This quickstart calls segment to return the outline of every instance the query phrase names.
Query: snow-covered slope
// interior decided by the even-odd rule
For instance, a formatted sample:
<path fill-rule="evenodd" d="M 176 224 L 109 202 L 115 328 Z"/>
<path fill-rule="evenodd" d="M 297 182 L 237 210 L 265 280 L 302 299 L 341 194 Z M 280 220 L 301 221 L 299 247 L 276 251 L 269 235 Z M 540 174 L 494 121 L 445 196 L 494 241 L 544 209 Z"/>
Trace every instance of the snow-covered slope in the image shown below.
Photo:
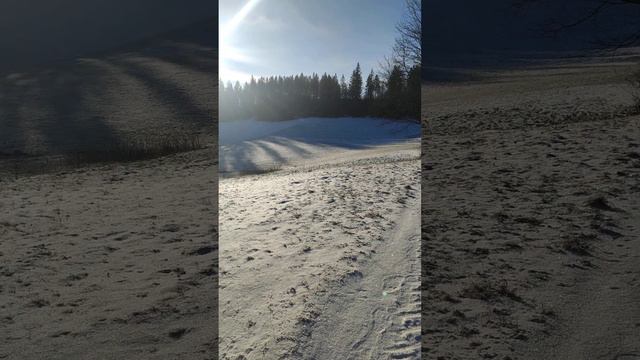
<path fill-rule="evenodd" d="M 231 122 L 223 122 L 219 124 L 220 168 L 221 172 L 237 172 L 257 170 L 282 166 L 289 162 L 316 157 L 329 151 L 352 149 L 360 149 L 409 141 L 417 141 L 420 136 L 420 124 L 411 122 L 374 118 L 304 118 L 300 119 L 274 122 L 251 120 Z"/>

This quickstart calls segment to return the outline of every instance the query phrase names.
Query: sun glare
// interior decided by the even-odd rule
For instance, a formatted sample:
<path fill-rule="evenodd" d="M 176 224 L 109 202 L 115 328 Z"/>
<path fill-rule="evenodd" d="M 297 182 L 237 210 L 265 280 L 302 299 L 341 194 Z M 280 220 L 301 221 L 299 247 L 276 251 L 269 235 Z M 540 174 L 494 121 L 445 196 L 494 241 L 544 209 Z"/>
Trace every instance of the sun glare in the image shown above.
<path fill-rule="evenodd" d="M 250 75 L 236 69 L 236 64 L 251 63 L 253 59 L 249 56 L 240 47 L 232 45 L 233 38 L 236 31 L 240 26 L 242 22 L 251 11 L 261 0 L 249 0 L 229 21 L 220 27 L 219 36 L 219 62 L 220 66 L 219 73 L 219 77 L 224 81 L 238 81 L 243 82 L 249 79 Z"/>

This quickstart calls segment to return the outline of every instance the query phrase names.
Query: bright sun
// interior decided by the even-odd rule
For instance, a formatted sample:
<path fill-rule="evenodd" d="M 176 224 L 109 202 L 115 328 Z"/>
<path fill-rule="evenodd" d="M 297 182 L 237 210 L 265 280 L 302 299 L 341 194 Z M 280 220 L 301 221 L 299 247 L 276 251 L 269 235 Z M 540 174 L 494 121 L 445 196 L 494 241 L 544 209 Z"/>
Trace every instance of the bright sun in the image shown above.
<path fill-rule="evenodd" d="M 238 70 L 234 70 L 235 65 L 241 63 L 249 63 L 253 60 L 240 48 L 231 44 L 234 34 L 242 22 L 250 12 L 261 0 L 249 0 L 228 22 L 220 27 L 219 38 L 219 76 L 222 81 L 238 81 L 243 82 L 248 80 L 250 75 Z"/>

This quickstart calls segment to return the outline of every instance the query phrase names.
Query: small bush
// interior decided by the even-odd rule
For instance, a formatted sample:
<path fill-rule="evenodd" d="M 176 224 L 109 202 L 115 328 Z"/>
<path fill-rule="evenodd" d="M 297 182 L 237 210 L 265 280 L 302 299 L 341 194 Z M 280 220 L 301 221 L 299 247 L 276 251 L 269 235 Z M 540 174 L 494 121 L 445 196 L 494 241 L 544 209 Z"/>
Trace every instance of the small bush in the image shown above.
<path fill-rule="evenodd" d="M 23 153 L 0 156 L 0 179 L 7 175 L 17 178 L 22 176 L 26 176 L 58 171 L 98 163 L 119 163 L 153 159 L 173 154 L 201 149 L 205 148 L 197 135 L 180 135 L 156 140 L 140 140 L 122 141 L 111 144 L 103 144 L 91 149 L 68 151 L 62 155 L 28 154 Z"/>
<path fill-rule="evenodd" d="M 121 142 L 100 148 L 75 151 L 68 153 L 65 157 L 68 163 L 76 165 L 106 162 L 127 162 L 151 159 L 178 153 L 202 149 L 199 137 L 183 135 L 169 138 L 163 138 L 159 140 L 148 140 Z"/>

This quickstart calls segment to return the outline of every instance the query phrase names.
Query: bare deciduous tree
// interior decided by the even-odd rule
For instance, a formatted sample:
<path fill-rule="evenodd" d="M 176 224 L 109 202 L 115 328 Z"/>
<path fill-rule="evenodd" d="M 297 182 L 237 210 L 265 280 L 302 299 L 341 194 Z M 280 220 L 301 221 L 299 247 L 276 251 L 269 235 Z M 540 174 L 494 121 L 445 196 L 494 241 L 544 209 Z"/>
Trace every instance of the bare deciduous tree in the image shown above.
<path fill-rule="evenodd" d="M 421 4 L 420 0 L 405 0 L 406 9 L 403 19 L 395 26 L 398 33 L 393 47 L 391 56 L 386 56 L 379 64 L 380 69 L 379 74 L 382 78 L 387 79 L 396 65 L 400 66 L 403 72 L 407 75 L 411 68 L 421 64 L 421 37 L 422 33 Z"/>
<path fill-rule="evenodd" d="M 395 26 L 399 34 L 395 41 L 393 50 L 395 59 L 407 72 L 413 66 L 421 64 L 421 47 L 422 33 L 421 2 L 418 0 L 405 0 L 406 6 L 406 12 L 402 21 Z"/>
<path fill-rule="evenodd" d="M 597 0 L 589 1 L 585 0 L 583 3 L 588 5 L 581 11 L 575 11 L 572 17 L 565 19 L 549 19 L 544 25 L 542 30 L 546 35 L 555 36 L 564 31 L 586 24 L 591 23 L 597 26 L 604 18 L 613 16 L 609 11 L 625 7 L 636 9 L 640 9 L 640 0 Z M 623 25 L 620 19 L 615 19 L 619 25 L 621 33 L 616 35 L 610 35 L 609 29 L 600 29 L 604 31 L 597 34 L 593 42 L 597 46 L 608 49 L 616 49 L 640 44 L 640 18 L 630 22 L 626 21 Z M 551 5 L 559 6 L 564 5 L 575 5 L 575 1 L 571 4 L 566 0 L 514 0 L 513 4 L 518 9 L 525 9 L 532 6 Z"/>

